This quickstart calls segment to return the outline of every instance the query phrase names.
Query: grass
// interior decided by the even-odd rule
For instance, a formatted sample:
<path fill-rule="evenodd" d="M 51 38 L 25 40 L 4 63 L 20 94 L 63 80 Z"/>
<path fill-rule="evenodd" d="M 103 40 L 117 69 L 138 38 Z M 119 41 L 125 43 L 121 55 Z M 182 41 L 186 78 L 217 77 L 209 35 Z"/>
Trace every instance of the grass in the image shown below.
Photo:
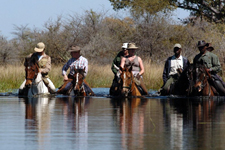
<path fill-rule="evenodd" d="M 18 89 L 24 80 L 25 79 L 25 75 L 24 66 L 18 66 L 9 65 L 5 66 L 0 66 L 0 92 L 9 92 L 13 90 L 14 89 Z M 111 86 L 114 75 L 111 70 L 111 64 L 107 65 L 101 65 L 93 64 L 89 63 L 89 67 L 88 74 L 86 78 L 86 80 L 92 88 L 100 88 L 98 87 L 108 88 Z M 159 89 L 162 84 L 162 74 L 163 66 L 158 65 L 144 62 L 145 69 L 144 80 L 147 88 L 150 89 L 155 89 L 155 90 Z M 63 84 L 63 79 L 61 71 L 62 67 L 63 66 L 55 66 L 53 65 L 51 70 L 49 74 L 50 79 L 51 79 L 55 86 L 57 88 Z"/>

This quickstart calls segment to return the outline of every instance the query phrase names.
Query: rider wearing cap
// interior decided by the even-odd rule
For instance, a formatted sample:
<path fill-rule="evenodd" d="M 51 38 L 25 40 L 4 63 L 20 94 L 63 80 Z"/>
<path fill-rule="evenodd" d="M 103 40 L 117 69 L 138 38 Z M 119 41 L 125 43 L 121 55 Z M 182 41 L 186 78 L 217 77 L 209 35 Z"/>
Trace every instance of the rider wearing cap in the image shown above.
<path fill-rule="evenodd" d="M 51 80 L 49 79 L 48 74 L 51 69 L 51 57 L 46 54 L 45 51 L 45 44 L 43 42 L 39 42 L 34 49 L 35 52 L 34 53 L 27 56 L 26 59 L 30 59 L 33 60 L 38 63 L 39 68 L 39 72 L 41 72 L 43 81 L 47 87 L 50 93 L 55 93 L 55 87 Z M 19 89 L 19 93 L 21 93 L 23 90 L 24 89 L 26 80 L 22 83 L 22 84 Z M 25 67 L 27 65 L 27 61 L 25 61 L 24 64 Z"/>
<path fill-rule="evenodd" d="M 129 55 L 128 52 L 127 48 L 128 44 L 129 43 L 123 43 L 122 47 L 121 47 L 122 49 L 116 56 L 113 61 L 111 68 L 112 72 L 114 73 L 114 77 L 112 85 L 110 88 L 110 94 L 113 95 L 115 95 L 112 93 L 115 93 L 117 91 L 118 87 L 118 82 L 120 82 L 119 79 L 120 81 L 120 76 L 119 78 L 120 74 L 119 69 L 122 57 L 127 57 Z"/>
<path fill-rule="evenodd" d="M 173 49 L 174 53 L 174 55 L 168 58 L 167 59 L 165 63 L 163 74 L 163 86 L 160 91 L 162 95 L 166 95 L 169 94 L 170 90 L 170 88 L 171 84 L 176 82 L 178 79 L 180 74 L 185 68 L 189 66 L 189 60 L 181 55 L 182 48 L 180 44 L 178 43 L 176 44 L 175 44 Z"/>
<path fill-rule="evenodd" d="M 194 65 L 199 64 L 204 64 L 207 69 L 207 71 L 211 73 L 213 83 L 212 81 L 212 83 L 213 85 L 219 93 L 219 95 L 225 95 L 225 89 L 222 83 L 223 82 L 222 79 L 219 78 L 217 74 L 218 73 L 221 71 L 221 66 L 219 61 L 218 56 L 207 50 L 209 46 L 209 43 L 206 43 L 203 39 L 202 41 L 198 41 L 198 42 L 197 46 L 200 52 L 200 53 L 196 55 L 193 61 Z"/>

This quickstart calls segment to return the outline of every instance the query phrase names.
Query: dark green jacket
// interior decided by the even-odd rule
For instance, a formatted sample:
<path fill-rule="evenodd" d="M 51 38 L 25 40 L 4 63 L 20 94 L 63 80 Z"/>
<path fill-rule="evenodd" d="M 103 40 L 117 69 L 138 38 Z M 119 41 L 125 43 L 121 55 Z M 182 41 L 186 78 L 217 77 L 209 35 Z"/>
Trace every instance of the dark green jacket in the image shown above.
<path fill-rule="evenodd" d="M 125 56 L 124 55 L 123 51 L 120 51 L 114 59 L 112 64 L 111 69 L 115 76 L 118 70 L 114 67 L 114 63 L 117 67 L 120 67 L 121 61 L 121 57 Z"/>
<path fill-rule="evenodd" d="M 200 54 L 196 55 L 193 61 L 194 65 L 197 64 L 201 64 L 203 63 L 206 67 L 206 68 L 210 69 L 212 74 L 216 74 L 221 71 L 221 66 L 218 58 L 217 55 L 214 54 L 208 51 L 207 50 L 205 54 L 198 53 Z"/>

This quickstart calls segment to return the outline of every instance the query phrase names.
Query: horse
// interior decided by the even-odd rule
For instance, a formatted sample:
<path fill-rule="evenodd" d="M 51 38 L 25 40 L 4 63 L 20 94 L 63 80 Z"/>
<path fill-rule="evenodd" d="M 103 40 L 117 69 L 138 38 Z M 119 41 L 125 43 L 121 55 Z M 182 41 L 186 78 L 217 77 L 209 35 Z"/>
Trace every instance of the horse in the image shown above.
<path fill-rule="evenodd" d="M 120 69 L 122 73 L 120 74 L 121 82 L 121 96 L 125 97 L 132 96 L 142 96 L 139 90 L 138 89 L 137 84 L 136 86 L 135 81 L 132 71 L 132 67 L 129 68 L 126 66 L 123 68 L 120 67 Z"/>
<path fill-rule="evenodd" d="M 21 91 L 19 91 L 19 96 L 31 96 L 43 94 L 42 95 L 50 94 L 47 87 L 42 79 L 42 76 L 40 72 L 39 71 L 39 67 L 37 63 L 38 62 L 32 61 L 33 60 L 27 58 L 25 61 L 25 88 Z"/>
<path fill-rule="evenodd" d="M 88 84 L 85 80 L 84 78 L 85 68 L 81 69 L 78 69 L 74 68 L 75 74 L 72 76 L 66 81 L 64 83 L 59 89 L 57 92 L 57 94 L 72 95 L 74 94 L 76 96 L 93 96 L 95 95 L 93 91 L 91 89 Z"/>
<path fill-rule="evenodd" d="M 194 66 L 193 75 L 192 73 L 193 82 L 194 84 L 192 85 L 193 87 L 190 92 L 192 96 L 213 96 L 218 95 L 218 94 L 215 89 L 212 85 L 210 85 L 209 81 L 212 81 L 212 78 L 210 73 L 208 72 L 206 67 L 202 64 L 198 64 Z"/>
<path fill-rule="evenodd" d="M 189 65 L 189 66 L 185 68 L 182 72 L 178 73 L 177 77 L 178 77 L 177 81 L 171 84 L 170 87 L 169 91 L 164 91 L 162 88 L 160 91 L 160 95 L 164 96 L 171 95 L 187 96 L 190 95 L 189 90 L 190 92 L 189 88 L 190 90 L 190 85 L 192 82 L 192 77 L 193 65 Z"/>

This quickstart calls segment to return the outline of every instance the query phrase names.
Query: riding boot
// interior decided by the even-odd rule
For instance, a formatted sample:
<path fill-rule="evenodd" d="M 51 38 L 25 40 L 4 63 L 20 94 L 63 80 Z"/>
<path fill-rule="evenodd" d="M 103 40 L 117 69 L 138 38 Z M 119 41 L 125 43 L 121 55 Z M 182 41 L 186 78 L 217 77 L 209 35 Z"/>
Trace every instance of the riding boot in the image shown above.
<path fill-rule="evenodd" d="M 214 86 L 220 95 L 221 96 L 225 96 L 225 89 L 222 83 L 218 80 L 214 80 Z"/>
<path fill-rule="evenodd" d="M 142 78 L 138 79 L 140 80 L 140 86 L 142 90 L 141 94 L 144 95 L 148 95 L 148 92 L 146 87 L 144 83 L 143 84 L 143 79 Z"/>
<path fill-rule="evenodd" d="M 87 95 L 91 96 L 95 96 L 94 92 L 92 90 L 89 85 L 84 78 L 83 83 L 84 81 L 83 85 L 84 84 L 85 91 Z"/>

